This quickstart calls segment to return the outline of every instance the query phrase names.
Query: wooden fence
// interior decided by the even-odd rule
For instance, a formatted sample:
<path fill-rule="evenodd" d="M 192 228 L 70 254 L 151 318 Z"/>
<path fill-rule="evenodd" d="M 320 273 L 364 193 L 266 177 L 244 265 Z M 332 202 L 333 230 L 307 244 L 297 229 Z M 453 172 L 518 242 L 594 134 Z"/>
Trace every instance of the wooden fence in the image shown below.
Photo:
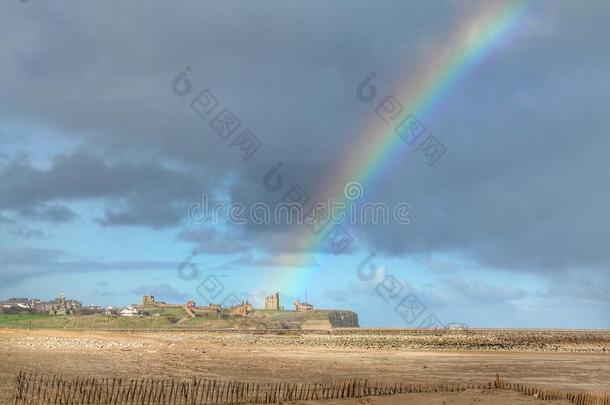
<path fill-rule="evenodd" d="M 268 383 L 244 382 L 198 378 L 176 380 L 150 379 L 92 378 L 36 375 L 21 372 L 17 379 L 14 405 L 39 404 L 113 404 L 153 405 L 256 404 L 273 404 L 286 401 L 296 401 L 353 398 L 415 392 L 450 392 L 478 388 L 491 388 L 494 383 L 480 384 L 439 383 L 435 384 L 396 384 L 374 383 L 360 379 L 326 383 Z"/>
<path fill-rule="evenodd" d="M 146 379 L 92 378 L 37 375 L 20 372 L 17 378 L 13 405 L 95 405 L 190 405 L 275 404 L 280 402 L 352 398 L 419 392 L 454 392 L 469 389 L 509 389 L 542 399 L 566 399 L 577 405 L 610 405 L 610 396 L 581 393 L 574 393 L 552 390 L 508 382 L 497 376 L 495 381 L 484 384 L 470 383 L 465 384 L 446 382 L 431 384 L 388 384 L 359 379 L 326 383 L 271 383 L 243 382 L 202 378 L 180 379 Z"/>
<path fill-rule="evenodd" d="M 531 396 L 533 396 L 541 400 L 567 400 L 576 405 L 610 405 L 610 395 L 606 394 L 596 394 L 581 392 L 573 392 L 536 387 L 531 385 L 514 383 L 509 382 L 496 375 L 496 379 L 494 382 L 494 387 L 499 389 L 512 390 Z"/>

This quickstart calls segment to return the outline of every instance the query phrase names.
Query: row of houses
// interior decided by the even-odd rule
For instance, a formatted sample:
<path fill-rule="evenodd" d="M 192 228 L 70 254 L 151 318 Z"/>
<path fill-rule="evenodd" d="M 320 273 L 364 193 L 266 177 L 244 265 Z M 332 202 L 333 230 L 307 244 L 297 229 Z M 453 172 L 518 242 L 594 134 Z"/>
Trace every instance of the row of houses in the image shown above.
<path fill-rule="evenodd" d="M 83 307 L 80 301 L 70 299 L 66 299 L 65 295 L 62 294 L 58 297 L 49 301 L 41 301 L 40 299 L 18 298 L 10 298 L 4 301 L 0 301 L 0 308 L 7 310 L 25 310 L 40 313 L 49 313 L 54 315 L 71 314 Z"/>
<path fill-rule="evenodd" d="M 118 307 L 119 308 L 111 307 L 105 308 L 97 306 L 92 306 L 84 307 L 80 301 L 69 299 L 68 300 L 63 293 L 58 297 L 48 301 L 43 301 L 39 299 L 19 298 L 10 298 L 0 302 L 0 309 L 8 311 L 25 311 L 37 313 L 48 313 L 52 315 L 69 315 L 77 313 L 88 314 L 103 314 L 109 316 L 139 316 L 146 315 L 146 313 L 130 306 L 126 308 Z"/>

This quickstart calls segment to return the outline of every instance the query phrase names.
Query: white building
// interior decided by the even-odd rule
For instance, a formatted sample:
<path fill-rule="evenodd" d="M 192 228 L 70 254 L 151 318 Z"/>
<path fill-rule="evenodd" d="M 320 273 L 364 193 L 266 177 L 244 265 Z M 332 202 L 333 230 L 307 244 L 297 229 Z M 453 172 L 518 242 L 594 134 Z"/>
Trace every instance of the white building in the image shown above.
<path fill-rule="evenodd" d="M 137 309 L 132 307 L 128 307 L 120 311 L 119 314 L 120 316 L 129 317 L 137 316 L 138 315 L 138 311 Z"/>

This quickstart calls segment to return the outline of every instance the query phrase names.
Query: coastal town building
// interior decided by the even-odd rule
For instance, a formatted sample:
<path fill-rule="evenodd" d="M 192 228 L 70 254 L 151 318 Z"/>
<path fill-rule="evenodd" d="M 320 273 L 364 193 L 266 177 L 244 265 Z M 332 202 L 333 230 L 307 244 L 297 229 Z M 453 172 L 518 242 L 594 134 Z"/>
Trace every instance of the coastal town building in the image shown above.
<path fill-rule="evenodd" d="M 8 300 L 0 302 L 0 308 L 7 310 L 26 310 L 39 313 L 48 313 L 54 315 L 62 315 L 71 314 L 82 307 L 82 303 L 76 300 L 66 299 L 64 294 L 62 293 L 59 297 L 49 301 L 42 301 L 38 299 L 18 298 L 9 298 Z"/>
<path fill-rule="evenodd" d="M 148 315 L 150 307 L 167 308 L 184 308 L 190 316 L 208 316 L 212 314 L 217 316 L 224 312 L 231 315 L 245 316 L 255 312 L 254 306 L 247 300 L 226 309 L 220 304 L 209 304 L 205 306 L 197 306 L 194 301 L 188 301 L 183 304 L 170 304 L 157 300 L 153 295 L 147 294 L 142 296 L 142 304 L 136 304 L 123 308 L 110 307 L 106 308 L 91 305 L 87 307 L 83 307 L 81 302 L 67 298 L 63 293 L 58 297 L 48 301 L 43 301 L 39 299 L 21 298 L 9 298 L 0 302 L 0 312 L 24 312 L 47 313 L 53 315 L 68 315 L 76 313 L 84 315 L 103 314 L 108 315 L 133 316 Z M 284 311 L 284 307 L 280 305 L 280 295 L 278 291 L 265 297 L 264 309 L 272 311 Z M 313 310 L 314 306 L 306 302 L 302 302 L 297 299 L 293 304 L 294 311 L 300 312 Z"/>
<path fill-rule="evenodd" d="M 313 305 L 309 304 L 310 303 L 301 302 L 298 300 L 296 300 L 293 305 L 294 305 L 294 310 L 300 312 L 313 310 L 314 309 Z"/>
<path fill-rule="evenodd" d="M 1 301 L 0 303 L 0 307 L 5 308 L 13 308 L 13 307 L 25 309 L 31 308 L 32 302 L 33 301 L 27 298 L 10 298 L 5 301 Z"/>
<path fill-rule="evenodd" d="M 244 316 L 252 312 L 253 310 L 253 306 L 247 301 L 242 301 L 242 303 L 235 306 L 231 307 L 230 311 L 231 315 L 235 315 Z"/>
<path fill-rule="evenodd" d="M 280 310 L 280 301 L 279 292 L 270 295 L 265 298 L 265 310 Z"/>
<path fill-rule="evenodd" d="M 79 301 L 68 299 L 66 299 L 64 294 L 62 293 L 59 297 L 47 302 L 41 302 L 34 305 L 34 310 L 37 312 L 47 312 L 53 315 L 65 315 L 74 313 L 78 309 L 82 307 L 82 305 Z"/>
<path fill-rule="evenodd" d="M 122 309 L 119 313 L 120 316 L 125 317 L 133 317 L 138 315 L 139 314 L 137 309 L 132 307 L 129 307 Z"/>

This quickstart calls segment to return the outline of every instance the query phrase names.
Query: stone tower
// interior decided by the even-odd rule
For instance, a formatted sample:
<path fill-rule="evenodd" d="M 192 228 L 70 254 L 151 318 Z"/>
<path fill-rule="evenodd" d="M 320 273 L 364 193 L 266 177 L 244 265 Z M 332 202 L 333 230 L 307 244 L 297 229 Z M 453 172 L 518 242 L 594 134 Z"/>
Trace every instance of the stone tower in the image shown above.
<path fill-rule="evenodd" d="M 280 308 L 280 303 L 279 292 L 273 293 L 275 294 L 270 295 L 265 298 L 265 309 L 268 310 L 279 310 Z"/>

